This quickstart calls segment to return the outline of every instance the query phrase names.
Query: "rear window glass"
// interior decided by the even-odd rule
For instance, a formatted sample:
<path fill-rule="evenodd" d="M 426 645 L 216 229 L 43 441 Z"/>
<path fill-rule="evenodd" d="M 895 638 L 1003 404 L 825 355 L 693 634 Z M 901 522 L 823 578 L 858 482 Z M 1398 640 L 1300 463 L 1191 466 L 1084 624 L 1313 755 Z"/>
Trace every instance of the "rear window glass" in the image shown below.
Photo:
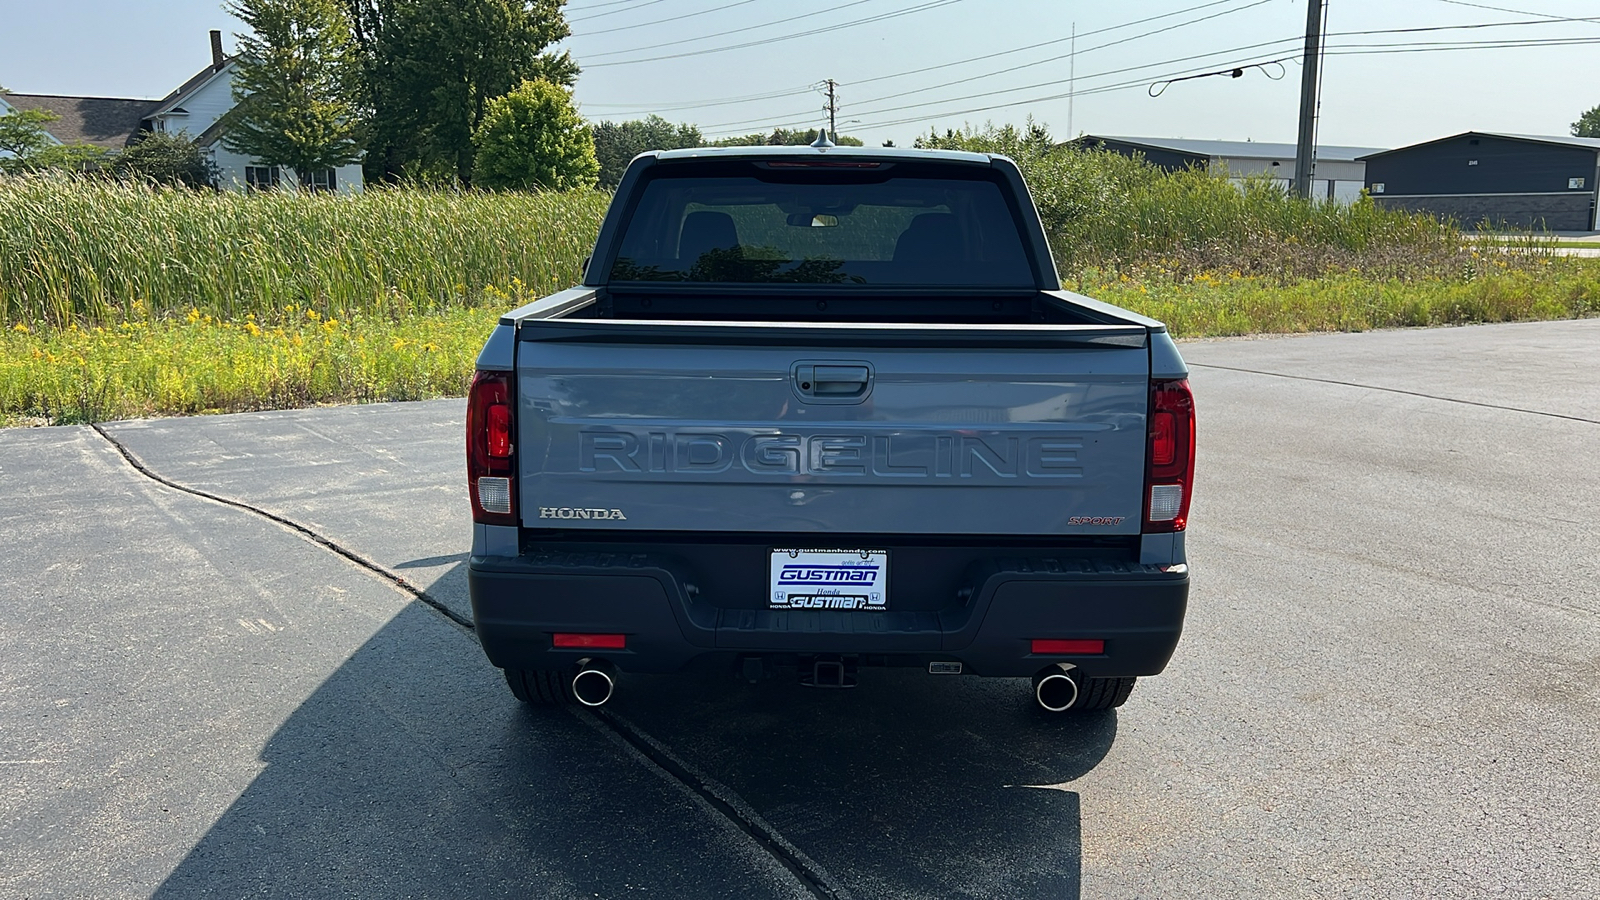
<path fill-rule="evenodd" d="M 1034 282 L 1015 220 L 998 185 L 986 180 L 893 177 L 873 183 L 780 182 L 744 177 L 656 177 L 647 183 L 622 238 L 620 252 L 610 274 L 611 282 L 671 282 L 1030 287 Z"/>

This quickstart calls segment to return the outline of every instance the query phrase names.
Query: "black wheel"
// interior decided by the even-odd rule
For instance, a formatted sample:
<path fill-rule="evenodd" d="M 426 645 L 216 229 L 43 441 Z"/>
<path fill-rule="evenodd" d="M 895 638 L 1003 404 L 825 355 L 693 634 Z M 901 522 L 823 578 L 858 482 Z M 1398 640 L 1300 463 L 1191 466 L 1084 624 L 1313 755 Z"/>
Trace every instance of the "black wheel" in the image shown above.
<path fill-rule="evenodd" d="M 564 706 L 576 703 L 570 688 L 570 677 L 563 671 L 505 669 L 504 674 L 511 691 L 517 700 L 536 706 Z"/>
<path fill-rule="evenodd" d="M 1106 710 L 1122 706 L 1129 697 L 1137 679 L 1133 677 L 1122 677 L 1118 678 L 1089 678 L 1080 683 L 1078 699 L 1069 710 L 1075 712 L 1086 712 Z"/>

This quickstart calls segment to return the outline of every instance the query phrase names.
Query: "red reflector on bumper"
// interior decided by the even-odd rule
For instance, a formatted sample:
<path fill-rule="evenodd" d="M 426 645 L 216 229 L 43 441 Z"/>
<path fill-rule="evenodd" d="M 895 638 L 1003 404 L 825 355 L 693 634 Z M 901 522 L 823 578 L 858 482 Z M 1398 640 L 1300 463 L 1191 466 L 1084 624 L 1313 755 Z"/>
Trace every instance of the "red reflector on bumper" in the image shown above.
<path fill-rule="evenodd" d="M 1036 639 L 1031 641 L 1031 653 L 1038 655 L 1098 655 L 1104 653 L 1104 640 L 1091 639 L 1073 640 Z"/>
<path fill-rule="evenodd" d="M 558 648 L 579 648 L 624 649 L 626 642 L 626 636 L 621 634 L 554 633 L 553 638 L 553 647 Z"/>

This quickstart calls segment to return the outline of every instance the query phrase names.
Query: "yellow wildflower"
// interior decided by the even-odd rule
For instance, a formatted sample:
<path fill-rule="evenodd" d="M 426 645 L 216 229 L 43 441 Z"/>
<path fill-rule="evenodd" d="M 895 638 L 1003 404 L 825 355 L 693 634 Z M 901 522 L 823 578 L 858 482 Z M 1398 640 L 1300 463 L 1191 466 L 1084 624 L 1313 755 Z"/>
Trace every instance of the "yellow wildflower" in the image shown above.
<path fill-rule="evenodd" d="M 261 333 L 261 329 L 256 325 L 254 321 L 248 321 L 245 326 L 245 330 L 252 336 L 259 336 Z"/>
<path fill-rule="evenodd" d="M 312 321 L 317 321 L 321 319 L 320 315 L 317 311 L 308 308 L 306 311 L 306 317 Z"/>
<path fill-rule="evenodd" d="M 30 329 L 24 324 L 19 322 L 13 326 L 13 331 L 23 333 L 25 334 L 30 332 Z"/>
<path fill-rule="evenodd" d="M 197 308 L 192 307 L 188 314 L 187 318 L 190 323 L 194 323 L 198 322 L 201 316 Z"/>

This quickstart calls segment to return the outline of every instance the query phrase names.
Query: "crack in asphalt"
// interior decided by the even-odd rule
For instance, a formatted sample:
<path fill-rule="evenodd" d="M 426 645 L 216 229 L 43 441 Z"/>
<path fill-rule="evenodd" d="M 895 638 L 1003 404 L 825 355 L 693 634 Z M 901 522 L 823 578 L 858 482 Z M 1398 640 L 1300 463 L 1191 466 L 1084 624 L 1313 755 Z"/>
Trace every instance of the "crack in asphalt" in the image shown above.
<path fill-rule="evenodd" d="M 454 624 L 476 637 L 471 620 L 456 613 L 423 590 L 379 564 L 301 524 L 251 504 L 203 491 L 169 479 L 153 471 L 126 446 L 106 432 L 99 424 L 95 423 L 89 426 L 113 447 L 139 473 L 152 480 L 169 488 L 257 515 L 295 532 L 313 543 L 338 555 L 390 583 L 445 617 Z"/>
<path fill-rule="evenodd" d="M 830 874 L 762 818 L 739 795 L 679 758 L 658 740 L 617 714 L 596 709 L 588 717 L 642 757 L 642 764 L 701 798 L 707 807 L 724 818 L 788 870 L 807 891 L 824 900 L 853 900 L 853 895 Z M 473 623 L 425 591 L 380 564 L 295 521 L 246 502 L 200 490 L 160 475 L 143 462 L 134 452 L 96 423 L 88 426 L 116 450 L 133 469 L 146 478 L 171 489 L 262 517 L 341 557 L 405 592 L 478 642 Z M 584 711 L 574 710 L 574 714 L 584 719 Z"/>
<path fill-rule="evenodd" d="M 708 806 L 727 819 L 785 867 L 814 895 L 825 900 L 853 900 L 854 895 L 822 867 L 786 838 L 733 791 L 680 758 L 658 740 L 622 717 L 602 709 L 585 711 L 574 710 L 575 714 L 594 721 L 643 757 L 666 777 L 688 788 L 705 801 Z"/>
<path fill-rule="evenodd" d="M 1400 394 L 1439 401 L 1586 423 L 1600 426 L 1600 420 L 1550 412 L 1443 396 L 1410 390 L 1309 376 L 1288 374 L 1230 366 L 1197 363 L 1190 361 L 1188 365 L 1192 368 L 1206 368 L 1272 377 L 1350 387 Z"/>

